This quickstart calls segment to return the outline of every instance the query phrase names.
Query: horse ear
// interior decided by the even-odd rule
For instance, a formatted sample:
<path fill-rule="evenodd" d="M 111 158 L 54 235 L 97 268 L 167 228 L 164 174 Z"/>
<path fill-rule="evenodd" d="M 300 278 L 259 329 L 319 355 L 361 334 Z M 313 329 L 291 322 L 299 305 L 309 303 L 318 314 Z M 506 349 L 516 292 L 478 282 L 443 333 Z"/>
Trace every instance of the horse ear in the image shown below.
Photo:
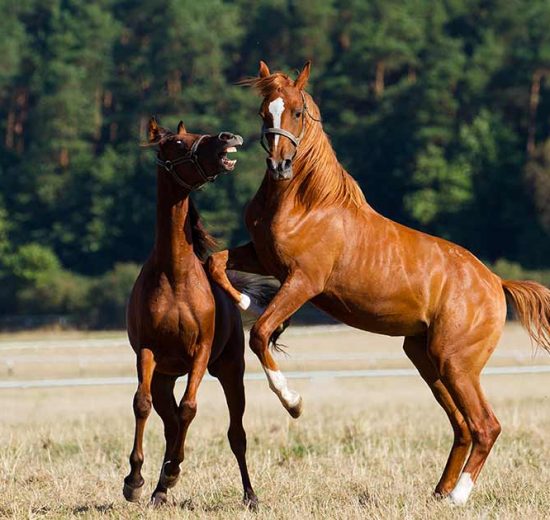
<path fill-rule="evenodd" d="M 158 124 L 156 119 L 154 116 L 150 118 L 148 128 L 148 135 L 149 141 L 150 143 L 154 143 L 158 141 L 161 137 L 161 129 Z"/>
<path fill-rule="evenodd" d="M 307 84 L 310 74 L 311 65 L 311 61 L 308 60 L 305 64 L 294 83 L 294 86 L 300 90 L 303 90 Z"/>
<path fill-rule="evenodd" d="M 267 65 L 264 61 L 261 60 L 259 66 L 259 77 L 262 78 L 266 77 L 270 75 L 271 75 L 270 71 Z"/>
<path fill-rule="evenodd" d="M 183 121 L 180 120 L 180 121 L 177 128 L 177 134 L 181 136 L 182 136 L 187 133 L 187 131 L 184 125 Z"/>

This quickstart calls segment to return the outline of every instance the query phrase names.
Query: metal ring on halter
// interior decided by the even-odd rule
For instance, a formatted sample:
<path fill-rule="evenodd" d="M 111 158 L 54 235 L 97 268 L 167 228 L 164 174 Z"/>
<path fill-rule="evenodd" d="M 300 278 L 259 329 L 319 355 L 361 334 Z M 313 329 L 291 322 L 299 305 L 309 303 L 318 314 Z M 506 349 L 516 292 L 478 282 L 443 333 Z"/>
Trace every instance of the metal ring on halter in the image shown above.
<path fill-rule="evenodd" d="M 314 122 L 322 122 L 321 118 L 318 119 L 312 116 L 308 109 L 305 96 L 302 90 L 300 92 L 303 101 L 302 114 L 302 126 L 300 134 L 298 137 L 286 130 L 279 128 L 266 128 L 264 124 L 262 127 L 260 142 L 261 145 L 268 154 L 271 153 L 267 141 L 266 136 L 269 134 L 274 134 L 283 136 L 290 140 L 296 148 L 295 153 L 296 155 L 298 146 L 305 132 L 305 117 L 306 113 Z"/>
<path fill-rule="evenodd" d="M 209 182 L 213 182 L 217 177 L 219 175 L 207 176 L 198 159 L 197 152 L 199 146 L 203 139 L 211 136 L 208 134 L 203 134 L 192 145 L 188 153 L 171 161 L 169 160 L 164 161 L 157 155 L 156 163 L 165 169 L 172 177 L 177 184 L 191 191 L 200 189 Z M 194 186 L 189 184 L 179 177 L 174 168 L 176 166 L 187 162 L 191 162 L 195 167 L 204 182 L 198 184 Z"/>

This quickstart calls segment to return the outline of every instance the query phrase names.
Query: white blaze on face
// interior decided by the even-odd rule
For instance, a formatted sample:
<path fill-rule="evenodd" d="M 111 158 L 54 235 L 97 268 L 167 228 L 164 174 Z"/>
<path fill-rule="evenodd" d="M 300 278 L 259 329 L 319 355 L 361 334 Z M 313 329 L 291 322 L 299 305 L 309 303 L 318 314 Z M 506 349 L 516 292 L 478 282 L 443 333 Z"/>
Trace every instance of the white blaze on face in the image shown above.
<path fill-rule="evenodd" d="M 277 129 L 281 128 L 281 118 L 285 108 L 284 100 L 280 97 L 272 101 L 271 101 L 268 107 L 269 111 L 272 115 L 273 119 L 273 128 L 277 128 Z M 275 148 L 278 144 L 280 135 L 276 134 L 275 133 L 274 140 Z"/>
<path fill-rule="evenodd" d="M 450 492 L 449 498 L 453 504 L 458 505 L 464 505 L 467 501 L 472 490 L 474 486 L 470 473 L 464 472 L 460 477 L 455 487 L 451 493 Z"/>
<path fill-rule="evenodd" d="M 269 382 L 269 386 L 276 394 L 287 409 L 296 407 L 300 401 L 300 395 L 295 391 L 289 389 L 287 383 L 285 376 L 279 371 L 274 371 L 267 368 L 263 367 Z"/>

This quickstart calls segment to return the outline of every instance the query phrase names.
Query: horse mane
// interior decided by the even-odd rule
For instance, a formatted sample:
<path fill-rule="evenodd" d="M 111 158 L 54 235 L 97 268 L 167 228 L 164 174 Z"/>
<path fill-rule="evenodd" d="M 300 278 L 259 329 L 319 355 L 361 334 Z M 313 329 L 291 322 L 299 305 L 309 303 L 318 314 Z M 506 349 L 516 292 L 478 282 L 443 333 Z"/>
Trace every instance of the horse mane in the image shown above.
<path fill-rule="evenodd" d="M 189 197 L 189 214 L 191 229 L 193 248 L 194 252 L 201 261 L 205 261 L 210 252 L 217 247 L 217 242 L 215 238 L 207 232 L 203 224 L 198 211 L 192 199 Z"/>
<path fill-rule="evenodd" d="M 297 197 L 300 203 L 306 208 L 335 206 L 346 207 L 362 207 L 366 202 L 364 195 L 357 183 L 338 161 L 329 138 L 323 129 L 320 119 L 320 111 L 310 95 L 304 91 L 307 107 L 307 112 L 304 119 L 306 128 L 296 156 L 294 160 L 295 177 L 301 179 L 297 192 Z M 252 87 L 263 97 L 267 97 L 271 95 L 277 90 L 295 85 L 293 81 L 285 73 L 277 72 L 269 76 L 248 78 L 239 82 L 240 85 Z"/>

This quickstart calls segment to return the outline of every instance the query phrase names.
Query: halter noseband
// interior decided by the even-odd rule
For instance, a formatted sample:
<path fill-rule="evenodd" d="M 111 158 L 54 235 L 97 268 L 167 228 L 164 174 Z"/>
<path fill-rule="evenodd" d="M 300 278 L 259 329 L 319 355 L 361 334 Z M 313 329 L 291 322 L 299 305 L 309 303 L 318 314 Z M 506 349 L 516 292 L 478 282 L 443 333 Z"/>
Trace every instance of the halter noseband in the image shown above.
<path fill-rule="evenodd" d="M 206 137 L 210 137 L 210 135 L 206 134 L 200 136 L 193 144 L 188 152 L 184 155 L 177 158 L 172 161 L 168 160 L 162 160 L 157 153 L 156 163 L 170 173 L 175 182 L 181 186 L 191 191 L 200 189 L 209 182 L 213 182 L 219 174 L 208 176 L 201 165 L 198 159 L 197 151 L 200 144 Z M 185 182 L 177 173 L 174 167 L 188 162 L 192 163 L 203 180 L 203 182 L 193 186 Z"/>
<path fill-rule="evenodd" d="M 301 120 L 302 126 L 299 137 L 286 130 L 279 128 L 267 128 L 263 124 L 261 133 L 260 144 L 268 154 L 271 152 L 268 145 L 266 135 L 271 134 L 284 136 L 292 142 L 296 149 L 295 153 L 296 153 L 298 146 L 305 133 L 305 117 L 306 113 L 314 122 L 322 122 L 321 118 L 317 119 L 309 112 L 305 96 L 302 90 L 300 92 L 303 103 Z"/>

